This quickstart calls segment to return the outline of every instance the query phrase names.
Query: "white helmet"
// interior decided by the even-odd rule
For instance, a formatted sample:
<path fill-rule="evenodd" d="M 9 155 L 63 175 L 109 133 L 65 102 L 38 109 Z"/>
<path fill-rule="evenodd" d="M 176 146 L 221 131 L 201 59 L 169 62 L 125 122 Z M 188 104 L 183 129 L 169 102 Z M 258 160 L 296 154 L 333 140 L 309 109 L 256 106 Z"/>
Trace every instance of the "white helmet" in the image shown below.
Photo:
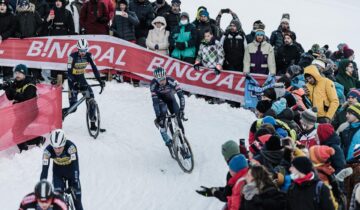
<path fill-rule="evenodd" d="M 80 50 L 87 50 L 88 48 L 88 43 L 86 39 L 82 38 L 78 40 L 77 45 L 77 49 Z"/>
<path fill-rule="evenodd" d="M 65 146 L 66 142 L 65 134 L 63 130 L 61 129 L 56 129 L 51 132 L 50 139 L 50 144 L 51 144 L 53 148 L 57 148 Z"/>

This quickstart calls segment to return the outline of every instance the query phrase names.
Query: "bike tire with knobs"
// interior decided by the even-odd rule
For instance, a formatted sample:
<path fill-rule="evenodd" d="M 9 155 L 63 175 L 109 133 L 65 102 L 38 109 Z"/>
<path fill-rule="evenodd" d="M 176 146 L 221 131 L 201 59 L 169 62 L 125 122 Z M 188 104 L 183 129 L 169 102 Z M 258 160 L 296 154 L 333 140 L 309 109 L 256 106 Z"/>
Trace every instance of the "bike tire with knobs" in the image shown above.
<path fill-rule="evenodd" d="M 191 173 L 194 167 L 194 155 L 193 155 L 191 147 L 186 137 L 184 136 L 183 138 L 182 135 L 181 136 L 180 131 L 178 131 L 174 133 L 173 138 L 173 151 L 175 155 L 175 158 L 179 165 L 182 170 L 187 173 Z M 183 154 L 181 154 L 181 149 L 190 155 L 190 157 L 189 158 L 185 158 Z"/>
<path fill-rule="evenodd" d="M 95 131 L 94 131 L 90 129 L 91 127 L 90 110 L 88 103 L 87 104 L 87 111 L 86 118 L 88 131 L 90 136 L 92 136 L 95 140 L 98 136 L 100 131 L 100 124 L 101 120 L 100 115 L 100 111 L 98 106 L 95 100 L 93 99 L 89 99 L 89 104 L 92 103 L 94 104 L 95 112 L 95 124 L 97 128 Z"/>

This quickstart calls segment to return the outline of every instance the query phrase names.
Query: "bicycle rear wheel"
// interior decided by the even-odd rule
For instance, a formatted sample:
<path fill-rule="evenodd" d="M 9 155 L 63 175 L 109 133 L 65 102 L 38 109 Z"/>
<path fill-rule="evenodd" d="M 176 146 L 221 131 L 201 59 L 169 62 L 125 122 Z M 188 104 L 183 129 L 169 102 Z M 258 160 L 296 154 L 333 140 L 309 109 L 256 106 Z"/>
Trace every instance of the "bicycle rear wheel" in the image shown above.
<path fill-rule="evenodd" d="M 87 103 L 87 111 L 86 118 L 88 131 L 90 136 L 92 136 L 95 140 L 98 136 L 100 131 L 100 123 L 101 121 L 99 108 L 95 100 L 91 98 Z M 91 119 L 90 106 L 93 106 L 94 108 L 94 117 L 96 129 L 91 130 Z"/>
<path fill-rule="evenodd" d="M 191 173 L 194 167 L 194 155 L 193 155 L 191 147 L 186 137 L 182 138 L 181 134 L 180 136 L 180 131 L 177 131 L 173 136 L 174 145 L 173 146 L 173 150 L 175 155 L 175 159 L 176 159 L 181 169 L 186 173 Z"/>

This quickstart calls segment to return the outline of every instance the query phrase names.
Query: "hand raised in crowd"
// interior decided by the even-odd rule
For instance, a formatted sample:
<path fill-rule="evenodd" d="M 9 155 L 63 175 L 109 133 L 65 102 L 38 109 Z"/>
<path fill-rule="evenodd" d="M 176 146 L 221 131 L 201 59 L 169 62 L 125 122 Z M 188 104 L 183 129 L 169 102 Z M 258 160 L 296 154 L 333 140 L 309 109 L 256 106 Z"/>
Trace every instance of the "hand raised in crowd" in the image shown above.
<path fill-rule="evenodd" d="M 55 18 L 55 14 L 51 13 L 50 13 L 47 18 L 47 22 L 49 22 Z"/>
<path fill-rule="evenodd" d="M 120 14 L 122 17 L 127 18 L 128 18 L 128 13 L 124 11 L 123 10 Z"/>

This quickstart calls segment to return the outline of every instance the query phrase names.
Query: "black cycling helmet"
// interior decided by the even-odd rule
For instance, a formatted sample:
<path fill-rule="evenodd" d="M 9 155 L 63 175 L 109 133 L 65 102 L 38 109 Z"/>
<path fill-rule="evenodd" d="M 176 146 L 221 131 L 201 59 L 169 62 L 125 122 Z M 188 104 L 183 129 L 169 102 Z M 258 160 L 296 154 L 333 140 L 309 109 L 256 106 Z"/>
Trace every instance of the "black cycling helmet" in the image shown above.
<path fill-rule="evenodd" d="M 43 179 L 36 184 L 34 193 L 35 193 L 36 198 L 42 201 L 45 201 L 52 198 L 53 197 L 53 193 L 52 184 L 46 180 L 44 179 Z"/>

